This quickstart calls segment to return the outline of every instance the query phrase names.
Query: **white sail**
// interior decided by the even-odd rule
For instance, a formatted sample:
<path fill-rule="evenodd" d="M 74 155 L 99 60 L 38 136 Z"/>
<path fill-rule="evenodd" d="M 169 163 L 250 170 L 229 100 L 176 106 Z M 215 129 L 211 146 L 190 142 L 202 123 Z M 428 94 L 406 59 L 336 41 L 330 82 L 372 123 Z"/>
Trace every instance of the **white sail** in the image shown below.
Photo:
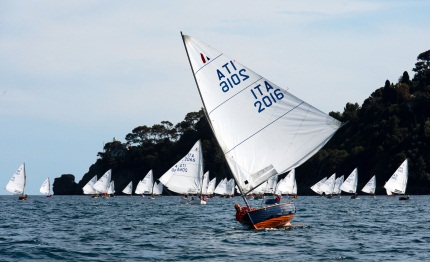
<path fill-rule="evenodd" d="M 271 176 L 266 182 L 266 186 L 264 192 L 265 193 L 270 194 L 274 194 L 276 189 L 277 181 L 277 176 Z"/>
<path fill-rule="evenodd" d="M 163 184 L 161 183 L 157 184 L 157 182 L 154 182 L 153 191 L 153 195 L 161 195 L 163 190 Z"/>
<path fill-rule="evenodd" d="M 48 195 L 50 195 L 50 183 L 49 176 L 48 179 L 47 177 L 40 188 L 40 193 Z"/>
<path fill-rule="evenodd" d="M 392 193 L 389 189 L 386 189 L 386 192 L 388 196 L 392 196 L 393 195 L 393 191 Z"/>
<path fill-rule="evenodd" d="M 238 185 L 245 194 L 274 175 L 286 172 L 304 162 L 318 151 L 334 134 L 340 126 L 340 122 L 303 101 L 231 58 L 192 37 L 184 35 L 183 39 L 204 106 L 206 115 Z"/>
<path fill-rule="evenodd" d="M 285 178 L 280 180 L 277 185 L 276 194 L 280 195 L 285 194 L 289 194 L 289 195 L 293 194 L 297 194 L 297 191 L 295 177 L 295 169 L 292 169 Z"/>
<path fill-rule="evenodd" d="M 227 181 L 226 193 L 228 193 L 225 195 L 229 195 L 233 196 L 234 194 L 235 187 L 235 183 L 234 179 L 231 179 Z"/>
<path fill-rule="evenodd" d="M 207 195 L 208 193 L 209 177 L 209 171 L 207 171 L 203 176 L 201 188 L 201 194 L 203 195 Z"/>
<path fill-rule="evenodd" d="M 97 192 L 106 194 L 110 184 L 111 180 L 111 170 L 108 170 L 93 186 L 93 187 Z"/>
<path fill-rule="evenodd" d="M 358 173 L 357 168 L 355 168 L 350 175 L 349 175 L 341 186 L 340 189 L 345 192 L 350 193 L 356 193 L 357 184 L 358 180 Z"/>
<path fill-rule="evenodd" d="M 132 194 L 132 190 L 133 186 L 132 185 L 132 181 L 121 191 L 125 194 Z"/>
<path fill-rule="evenodd" d="M 216 177 L 214 178 L 209 182 L 207 192 L 208 195 L 213 195 L 215 190 L 216 184 Z"/>
<path fill-rule="evenodd" d="M 97 175 L 95 175 L 91 180 L 87 182 L 87 183 L 83 188 L 83 193 L 86 194 L 97 194 L 97 192 L 93 187 L 93 186 L 97 181 Z"/>
<path fill-rule="evenodd" d="M 387 191 L 398 194 L 405 194 L 407 184 L 408 176 L 408 160 L 406 159 L 399 167 L 385 184 L 384 187 Z"/>
<path fill-rule="evenodd" d="M 336 179 L 334 188 L 333 193 L 334 194 L 340 195 L 341 194 L 341 190 L 340 188 L 344 181 L 344 177 L 343 175 L 341 176 Z"/>
<path fill-rule="evenodd" d="M 327 177 L 325 177 L 319 181 L 311 187 L 310 188 L 316 193 L 321 195 L 323 192 L 324 191 L 320 190 L 320 186 L 327 180 Z"/>
<path fill-rule="evenodd" d="M 6 190 L 7 190 L 12 193 L 24 195 L 24 191 L 26 183 L 25 163 L 24 165 L 24 163 L 19 166 L 19 167 L 16 172 L 15 172 L 6 186 Z"/>
<path fill-rule="evenodd" d="M 111 181 L 107 191 L 107 194 L 111 195 L 115 193 L 115 190 L 114 181 Z"/>
<path fill-rule="evenodd" d="M 336 174 L 335 173 L 331 175 L 325 182 L 320 185 L 320 191 L 324 192 L 326 195 L 330 195 L 333 194 L 335 185 L 335 179 Z"/>
<path fill-rule="evenodd" d="M 367 193 L 371 194 L 375 194 L 376 184 L 375 176 L 373 176 L 363 188 L 361 191 Z"/>
<path fill-rule="evenodd" d="M 222 195 L 226 195 L 227 193 L 227 178 L 223 178 L 225 179 L 222 179 L 216 187 L 214 191 L 215 194 Z"/>
<path fill-rule="evenodd" d="M 292 195 L 297 195 L 297 183 L 295 179 L 294 181 L 294 185 L 292 193 Z"/>
<path fill-rule="evenodd" d="M 153 179 L 153 173 L 151 169 L 145 176 L 138 184 L 135 191 L 135 194 L 152 194 L 154 182 Z"/>
<path fill-rule="evenodd" d="M 203 172 L 203 160 L 200 139 L 194 145 L 187 155 L 186 155 L 164 174 L 160 177 L 159 181 L 165 185 L 168 189 L 174 192 L 181 194 L 196 194 L 200 193 L 201 189 L 201 184 Z"/>

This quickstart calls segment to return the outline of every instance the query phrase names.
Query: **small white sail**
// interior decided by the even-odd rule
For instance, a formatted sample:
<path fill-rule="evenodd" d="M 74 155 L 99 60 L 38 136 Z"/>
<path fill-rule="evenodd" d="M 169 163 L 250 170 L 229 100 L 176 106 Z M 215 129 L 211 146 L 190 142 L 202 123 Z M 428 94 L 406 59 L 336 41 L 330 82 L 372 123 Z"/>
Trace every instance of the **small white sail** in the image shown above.
<path fill-rule="evenodd" d="M 203 176 L 201 188 L 201 194 L 203 195 L 207 195 L 208 193 L 209 177 L 209 171 L 207 171 Z"/>
<path fill-rule="evenodd" d="M 133 188 L 132 184 L 132 180 L 123 190 L 122 192 L 125 194 L 132 194 L 132 186 Z"/>
<path fill-rule="evenodd" d="M 334 189 L 333 194 L 339 195 L 341 194 L 341 190 L 340 188 L 344 181 L 344 177 L 343 175 L 339 177 L 338 177 L 335 182 L 335 186 Z"/>
<path fill-rule="evenodd" d="M 321 184 L 319 190 L 325 193 L 325 195 L 332 195 L 334 193 L 335 181 L 336 177 L 335 179 L 336 174 L 335 173 L 331 175 L 325 182 Z"/>
<path fill-rule="evenodd" d="M 87 182 L 87 183 L 83 188 L 83 193 L 86 194 L 97 194 L 97 192 L 93 187 L 93 186 L 97 181 L 97 175 L 95 175 L 91 180 Z"/>
<path fill-rule="evenodd" d="M 50 195 L 50 183 L 49 176 L 48 179 L 47 177 L 40 188 L 40 193 L 48 195 Z"/>
<path fill-rule="evenodd" d="M 161 183 L 157 184 L 157 182 L 154 182 L 153 191 L 153 195 L 161 195 L 163 190 L 163 184 Z"/>
<path fill-rule="evenodd" d="M 386 192 L 388 196 L 392 196 L 394 194 L 388 189 L 386 189 Z"/>
<path fill-rule="evenodd" d="M 321 195 L 323 192 L 324 191 L 320 190 L 320 186 L 327 180 L 327 177 L 325 177 L 319 181 L 311 187 L 310 188 L 316 193 Z"/>
<path fill-rule="evenodd" d="M 227 194 L 227 178 L 223 178 L 225 179 L 222 179 L 216 187 L 214 191 L 215 194 L 224 196 L 225 195 Z"/>
<path fill-rule="evenodd" d="M 276 191 L 276 194 L 280 195 L 284 194 L 293 195 L 297 194 L 296 184 L 295 175 L 295 169 L 292 169 L 285 178 L 280 180 L 278 183 Z"/>
<path fill-rule="evenodd" d="M 135 191 L 135 194 L 152 194 L 153 190 L 154 181 L 153 180 L 153 173 L 151 169 L 145 176 L 138 184 Z"/>
<path fill-rule="evenodd" d="M 357 184 L 358 178 L 358 173 L 357 168 L 355 168 L 350 175 L 349 175 L 341 186 L 340 189 L 345 192 L 350 193 L 356 193 Z"/>
<path fill-rule="evenodd" d="M 6 186 L 6 190 L 7 190 L 12 193 L 24 195 L 24 191 L 26 183 L 25 163 L 24 165 L 24 163 L 19 166 L 19 167 L 16 172 L 15 172 Z"/>
<path fill-rule="evenodd" d="M 407 184 L 408 176 L 408 160 L 406 159 L 399 167 L 390 178 L 383 187 L 386 188 L 387 192 L 389 191 L 393 193 L 400 194 L 405 194 Z"/>
<path fill-rule="evenodd" d="M 369 194 L 375 194 L 376 184 L 375 176 L 373 176 L 363 188 L 361 191 Z"/>
<path fill-rule="evenodd" d="M 209 182 L 207 191 L 207 195 L 213 195 L 215 190 L 216 184 L 216 177 L 214 178 Z"/>
<path fill-rule="evenodd" d="M 94 189 L 98 192 L 105 194 L 107 194 L 107 191 L 109 187 L 111 180 L 111 170 L 108 170 L 93 186 Z"/>
<path fill-rule="evenodd" d="M 277 175 L 270 177 L 266 182 L 266 187 L 265 185 L 264 193 L 269 194 L 274 194 L 276 189 L 277 181 Z"/>
<path fill-rule="evenodd" d="M 234 195 L 235 186 L 235 182 L 233 178 L 229 180 L 228 179 L 226 191 L 228 193 L 225 195 L 232 196 Z"/>
<path fill-rule="evenodd" d="M 203 173 L 203 168 L 202 167 L 203 163 L 203 159 L 200 139 L 194 145 L 187 155 L 186 155 L 164 174 L 160 177 L 159 181 L 165 185 L 168 189 L 179 194 L 196 194 L 200 193 L 201 189 L 201 185 Z"/>
<path fill-rule="evenodd" d="M 111 181 L 109 187 L 107 191 L 107 194 L 112 195 L 116 192 L 115 191 L 114 181 Z"/>

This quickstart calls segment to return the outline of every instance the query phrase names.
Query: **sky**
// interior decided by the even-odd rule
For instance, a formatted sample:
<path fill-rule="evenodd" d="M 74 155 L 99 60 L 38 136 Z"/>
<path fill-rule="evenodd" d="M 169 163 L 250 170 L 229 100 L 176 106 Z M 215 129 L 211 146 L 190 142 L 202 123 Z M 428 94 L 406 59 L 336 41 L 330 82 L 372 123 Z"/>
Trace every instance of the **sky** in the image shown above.
<path fill-rule="evenodd" d="M 324 112 L 341 111 L 348 102 L 361 104 L 376 89 L 383 86 L 387 79 L 396 83 L 405 70 L 412 77 L 417 55 L 430 49 L 430 1 L 407 1 L 297 0 L 181 1 L 172 0 L 148 1 L 95 1 L 1 0 L 0 5 L 0 178 L 1 194 L 11 194 L 4 188 L 18 167 L 25 161 L 27 174 L 26 192 L 31 195 L 40 194 L 38 190 L 47 176 L 52 180 L 64 174 L 73 174 L 77 183 L 95 162 L 105 143 L 115 139 L 125 142 L 125 136 L 138 126 L 144 125 L 151 126 L 165 120 L 175 124 L 183 120 L 187 113 L 198 111 L 202 106 L 180 35 L 180 31 L 212 46 Z"/>

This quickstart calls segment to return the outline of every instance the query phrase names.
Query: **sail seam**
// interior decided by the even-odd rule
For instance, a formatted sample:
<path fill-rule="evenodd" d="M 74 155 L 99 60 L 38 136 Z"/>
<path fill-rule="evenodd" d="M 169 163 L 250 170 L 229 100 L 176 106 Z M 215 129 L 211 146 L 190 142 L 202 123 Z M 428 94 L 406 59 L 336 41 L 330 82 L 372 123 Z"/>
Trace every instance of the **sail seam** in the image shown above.
<path fill-rule="evenodd" d="M 217 106 L 212 110 L 209 113 L 209 115 L 218 108 L 233 98 L 238 95 L 242 92 L 246 90 L 251 86 L 255 84 L 255 83 L 259 81 L 264 77 L 261 77 L 249 85 L 244 88 L 236 94 L 227 99 Z"/>
<path fill-rule="evenodd" d="M 214 61 L 218 58 L 224 54 L 221 54 L 219 55 L 213 59 L 211 60 L 207 63 L 198 69 L 195 73 L 195 75 L 202 69 Z"/>
<path fill-rule="evenodd" d="M 260 132 L 265 129 L 269 126 L 276 122 L 280 119 L 294 110 L 304 103 L 303 100 L 301 103 L 294 107 L 290 110 L 277 118 L 259 130 L 257 131 L 253 134 L 247 138 L 243 140 L 235 146 L 228 151 L 224 153 L 227 154 L 243 143 L 251 138 Z"/>

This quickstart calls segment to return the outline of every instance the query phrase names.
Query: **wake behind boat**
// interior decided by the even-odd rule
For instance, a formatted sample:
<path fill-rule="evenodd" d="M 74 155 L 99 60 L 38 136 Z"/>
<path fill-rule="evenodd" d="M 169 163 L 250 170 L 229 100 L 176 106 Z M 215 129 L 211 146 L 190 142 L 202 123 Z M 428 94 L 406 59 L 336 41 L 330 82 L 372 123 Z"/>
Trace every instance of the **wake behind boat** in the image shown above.
<path fill-rule="evenodd" d="M 341 125 L 340 122 L 303 101 L 233 59 L 192 37 L 181 34 L 190 65 L 203 103 L 205 114 L 236 182 L 237 187 L 244 200 L 246 207 L 236 206 L 238 214 L 244 213 L 244 216 L 237 216 L 238 221 L 245 226 L 255 229 L 279 227 L 286 225 L 293 219 L 295 212 L 295 203 L 284 203 L 271 205 L 260 208 L 251 208 L 245 196 L 272 177 L 289 171 L 306 161 L 328 142 Z"/>

